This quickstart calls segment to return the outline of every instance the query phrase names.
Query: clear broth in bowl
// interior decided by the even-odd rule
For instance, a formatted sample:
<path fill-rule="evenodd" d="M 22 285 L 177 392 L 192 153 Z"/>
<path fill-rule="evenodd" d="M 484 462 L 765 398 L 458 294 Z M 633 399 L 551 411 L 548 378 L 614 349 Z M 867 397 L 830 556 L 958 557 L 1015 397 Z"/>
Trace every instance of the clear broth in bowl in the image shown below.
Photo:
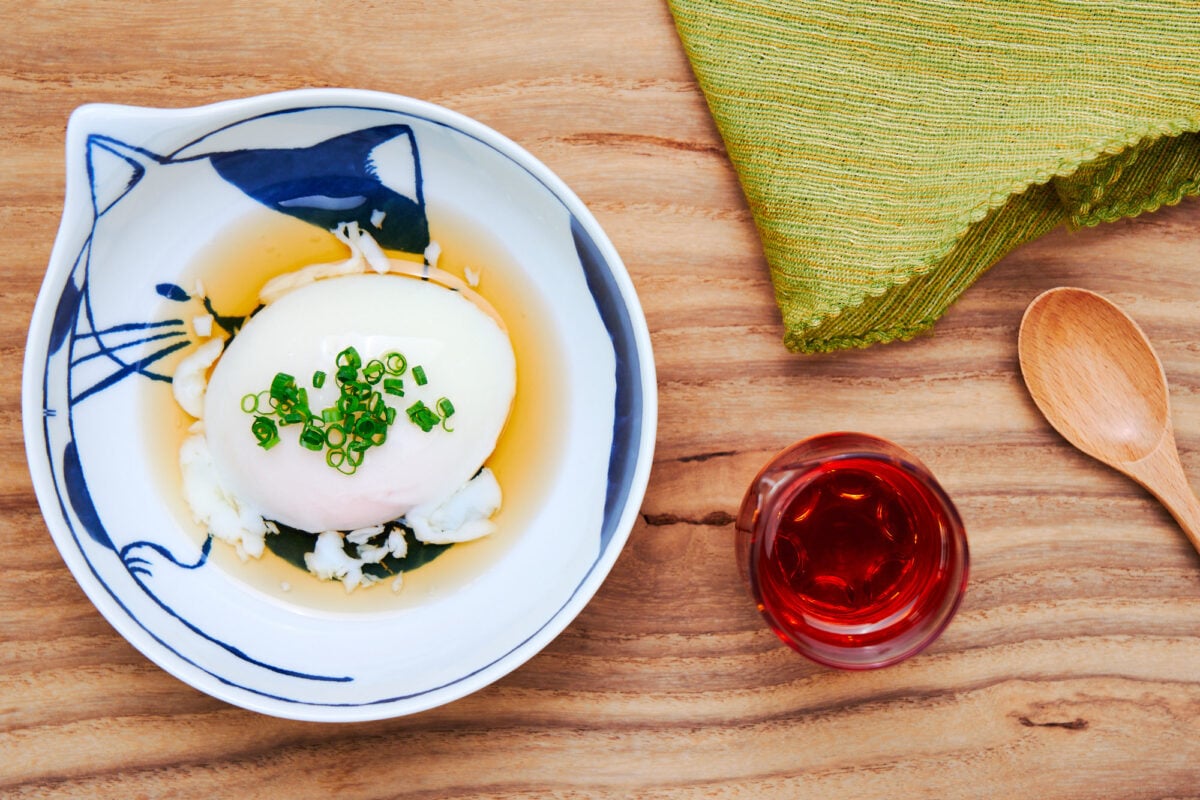
<path fill-rule="evenodd" d="M 507 325 L 517 361 L 517 389 L 508 422 L 487 465 L 496 474 L 505 498 L 496 518 L 498 532 L 482 539 L 455 545 L 431 562 L 403 574 L 403 588 L 397 592 L 390 588 L 391 579 L 347 593 L 339 582 L 322 581 L 267 550 L 261 558 L 241 561 L 232 545 L 215 541 L 209 559 L 237 580 L 281 602 L 323 611 L 342 612 L 386 611 L 421 604 L 463 586 L 501 556 L 536 513 L 557 466 L 554 443 L 563 437 L 568 398 L 560 380 L 564 357 L 543 300 L 518 258 L 468 220 L 445 209 L 429 211 L 431 237 L 442 247 L 437 267 L 463 278 L 468 267 L 480 276 L 477 291 L 496 309 Z M 223 316 L 244 317 L 256 308 L 259 289 L 271 278 L 313 263 L 338 261 L 349 257 L 348 248 L 330 233 L 296 219 L 265 210 L 228 231 L 197 256 L 178 283 L 191 294 L 198 280 L 214 311 Z M 159 488 L 182 527 L 201 543 L 208 533 L 193 520 L 183 496 L 177 452 L 193 421 L 174 401 L 168 384 L 149 382 L 145 394 L 146 443 L 161 480 Z M 182 316 L 186 320 L 206 312 L 195 298 L 184 305 L 165 302 L 162 318 Z M 162 363 L 168 373 L 191 348 L 185 348 Z M 389 253 L 393 258 L 420 259 L 409 254 Z"/>

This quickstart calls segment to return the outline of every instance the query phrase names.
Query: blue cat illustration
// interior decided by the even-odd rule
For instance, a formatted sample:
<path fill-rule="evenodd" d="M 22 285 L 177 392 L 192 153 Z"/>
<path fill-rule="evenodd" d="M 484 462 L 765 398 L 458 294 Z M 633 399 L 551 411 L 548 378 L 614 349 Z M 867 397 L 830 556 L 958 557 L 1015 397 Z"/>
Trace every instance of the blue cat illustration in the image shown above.
<path fill-rule="evenodd" d="M 357 130 L 305 148 L 241 150 L 208 156 L 219 175 L 262 204 L 329 230 L 342 223 L 355 222 L 385 248 L 423 254 L 430 241 L 421 185 L 419 161 L 411 127 L 400 123 Z M 405 138 L 411 146 L 413 172 L 411 184 L 402 192 L 381 183 L 371 153 L 382 144 Z"/>

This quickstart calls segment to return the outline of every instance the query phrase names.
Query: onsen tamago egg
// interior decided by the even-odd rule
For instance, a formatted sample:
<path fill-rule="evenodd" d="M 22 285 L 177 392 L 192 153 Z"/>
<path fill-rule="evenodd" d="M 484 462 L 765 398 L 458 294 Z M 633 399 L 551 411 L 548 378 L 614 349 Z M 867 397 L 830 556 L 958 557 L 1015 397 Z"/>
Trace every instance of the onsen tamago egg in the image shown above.
<path fill-rule="evenodd" d="M 300 287 L 266 306 L 246 322 L 214 367 L 204 400 L 203 423 L 209 449 L 223 488 L 263 517 L 306 531 L 353 530 L 400 518 L 413 507 L 428 507 L 450 497 L 472 477 L 494 450 L 514 398 L 516 378 L 515 357 L 506 331 L 489 315 L 460 294 L 433 283 L 395 275 L 365 274 L 322 280 Z M 335 358 L 349 346 L 359 353 L 364 364 L 394 351 L 405 356 L 409 371 L 402 376 L 404 397 L 383 393 L 383 400 L 397 411 L 384 443 L 366 450 L 356 472 L 348 475 L 328 465 L 325 453 L 307 449 L 298 443 L 301 424 L 279 426 L 279 444 L 264 450 L 250 429 L 255 416 L 243 410 L 243 398 L 268 390 L 277 373 L 286 373 L 308 392 L 309 407 L 318 415 L 338 399 Z M 427 432 L 409 420 L 405 410 L 419 400 L 432 410 L 441 397 L 450 398 L 455 413 Z M 428 383 L 419 387 L 411 372 L 421 366 Z M 329 375 L 320 389 L 312 385 L 316 371 Z"/>

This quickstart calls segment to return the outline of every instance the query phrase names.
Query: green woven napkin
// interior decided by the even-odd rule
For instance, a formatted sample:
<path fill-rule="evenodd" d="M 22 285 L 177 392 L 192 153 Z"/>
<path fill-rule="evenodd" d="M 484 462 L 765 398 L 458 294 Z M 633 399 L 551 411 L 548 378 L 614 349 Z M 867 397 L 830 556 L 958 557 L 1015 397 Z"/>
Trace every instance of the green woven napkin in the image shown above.
<path fill-rule="evenodd" d="M 669 0 L 679 33 L 741 182 L 761 237 L 791 350 L 814 352 L 907 338 L 931 326 L 952 301 L 1008 250 L 1061 224 L 1083 226 L 1148 211 L 1200 190 L 1200 3 L 1164 0 Z"/>

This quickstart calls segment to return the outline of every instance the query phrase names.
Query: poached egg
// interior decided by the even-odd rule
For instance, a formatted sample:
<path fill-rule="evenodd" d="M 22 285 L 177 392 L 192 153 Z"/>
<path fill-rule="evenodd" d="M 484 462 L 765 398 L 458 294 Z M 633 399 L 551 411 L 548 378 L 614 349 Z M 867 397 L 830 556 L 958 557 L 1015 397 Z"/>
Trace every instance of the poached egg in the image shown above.
<path fill-rule="evenodd" d="M 251 513 L 311 533 L 358 530 L 407 516 L 425 520 L 469 483 L 492 453 L 509 414 L 516 389 L 516 363 L 509 336 L 495 319 L 461 294 L 438 284 L 400 275 L 367 273 L 328 278 L 295 288 L 257 311 L 243 326 L 214 365 L 199 411 L 209 456 L 220 487 Z M 306 449 L 298 441 L 302 425 L 280 425 L 279 444 L 264 450 L 250 430 L 254 415 L 243 410 L 243 399 L 268 389 L 277 373 L 286 373 L 308 392 L 309 407 L 315 411 L 334 405 L 340 392 L 334 377 L 337 355 L 352 346 L 366 363 L 393 353 L 402 354 L 410 370 L 402 376 L 404 396 L 382 395 L 397 414 L 383 443 L 368 450 L 353 475 L 329 466 L 324 453 Z M 442 397 L 452 400 L 454 414 L 428 431 L 410 421 L 405 410 L 419 400 L 433 410 Z M 410 373 L 420 365 L 427 382 L 420 386 Z M 321 387 L 313 386 L 317 371 L 329 376 Z"/>

